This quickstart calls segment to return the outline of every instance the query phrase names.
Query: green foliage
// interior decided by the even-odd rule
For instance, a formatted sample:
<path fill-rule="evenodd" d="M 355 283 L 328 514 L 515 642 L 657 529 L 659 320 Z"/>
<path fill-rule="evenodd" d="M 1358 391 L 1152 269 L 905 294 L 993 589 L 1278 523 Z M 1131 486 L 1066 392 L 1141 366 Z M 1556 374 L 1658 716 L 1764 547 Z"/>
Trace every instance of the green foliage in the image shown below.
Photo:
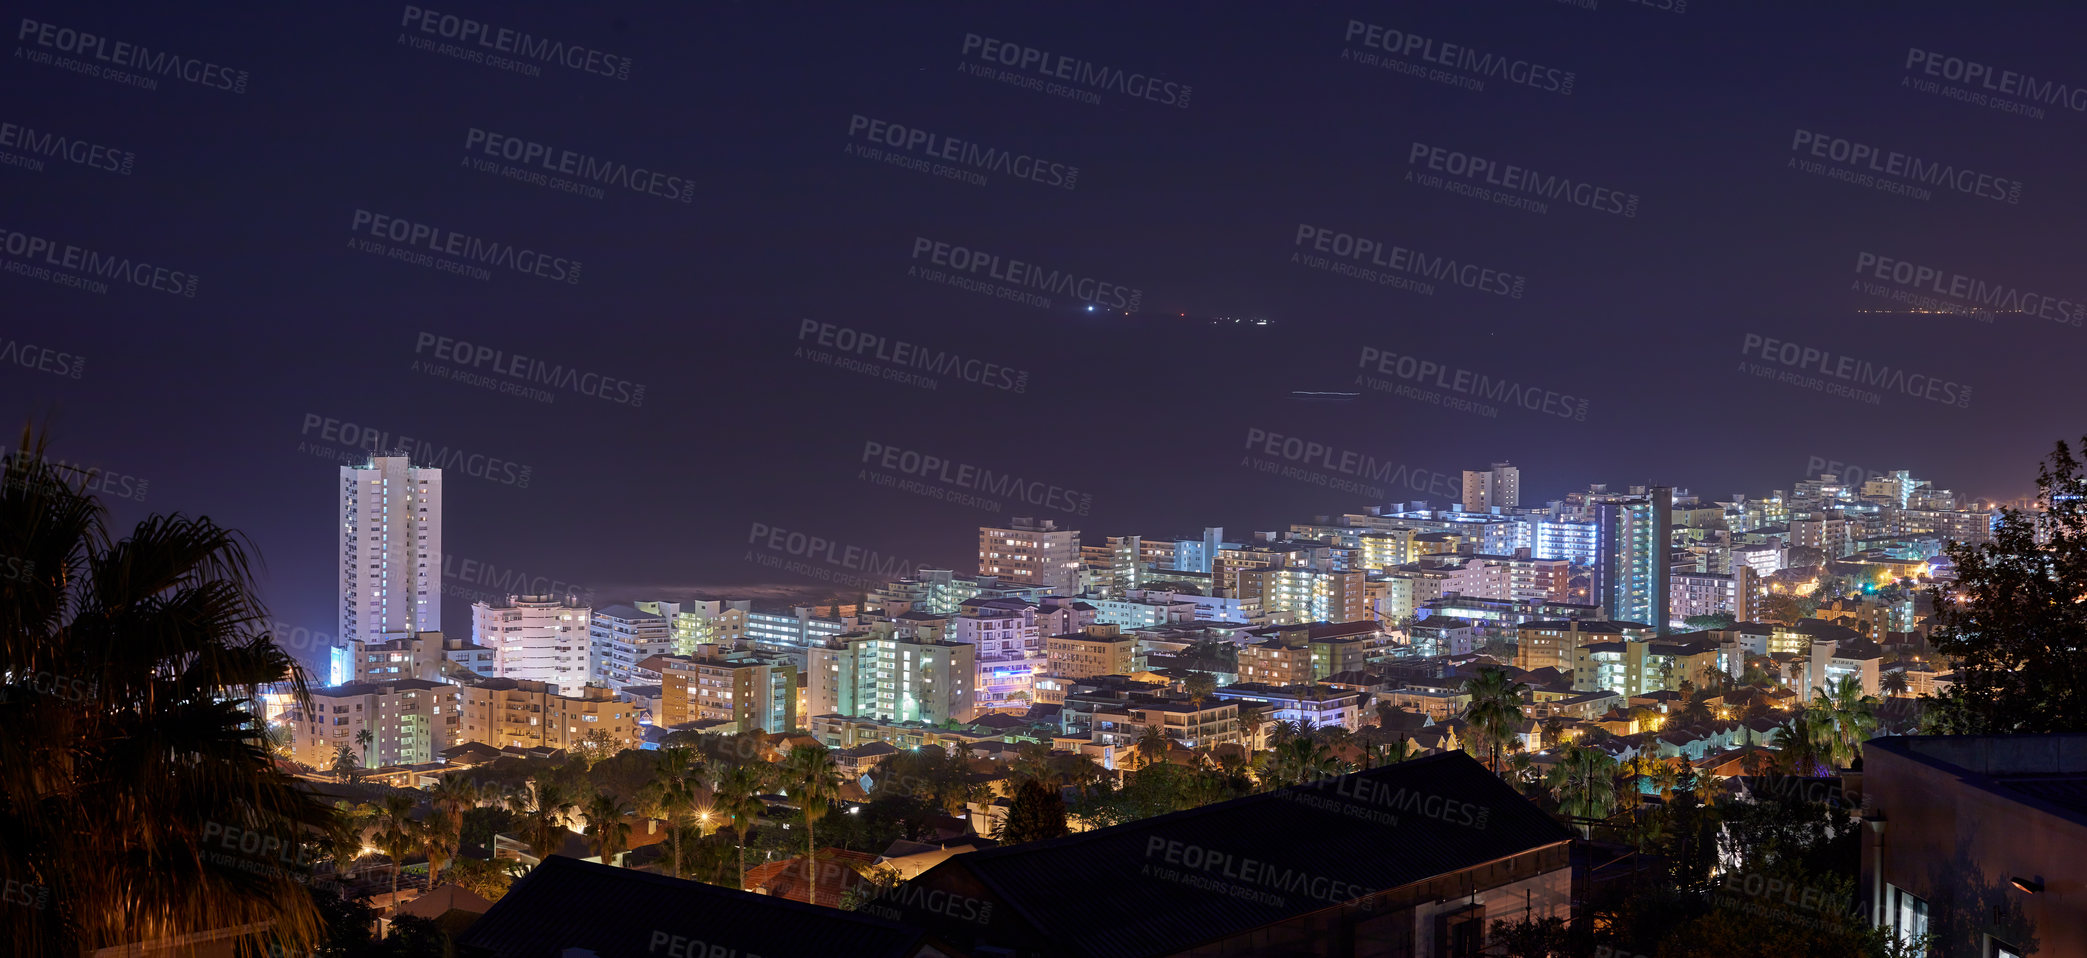
<path fill-rule="evenodd" d="M 1522 698 L 1530 690 L 1526 684 L 1511 680 L 1502 668 L 1484 668 L 1466 682 L 1462 691 L 1471 698 L 1463 716 L 1481 743 L 1490 749 L 1492 757 L 1491 765 L 1497 771 L 1501 769 L 1500 755 L 1523 717 Z"/>
<path fill-rule="evenodd" d="M 1499 949 L 1495 953 L 1502 958 L 1563 958 L 1580 953 L 1575 949 L 1570 926 L 1562 917 L 1549 917 L 1523 920 L 1495 920 L 1488 935 L 1488 946 Z"/>
<path fill-rule="evenodd" d="M 1937 704 L 1934 727 L 1947 733 L 1968 734 L 2077 732 L 2087 730 L 2087 684 L 2078 679 L 2087 672 L 2087 604 L 2079 600 L 2087 591 L 2087 500 L 2081 499 L 2087 480 L 2069 445 L 2061 440 L 2039 470 L 2038 486 L 2047 511 L 2039 516 L 2004 508 L 1990 542 L 1974 546 L 1952 543 L 1948 553 L 1958 567 L 1954 587 L 1937 587 L 1931 640 L 1937 650 L 1956 659 L 1956 683 Z"/>
<path fill-rule="evenodd" d="M 1814 596 L 1782 592 L 1768 594 L 1762 605 L 1761 617 L 1764 621 L 1788 626 L 1813 616 L 1819 607 L 1819 601 Z"/>
<path fill-rule="evenodd" d="M 1039 841 L 1067 835 L 1066 806 L 1058 793 L 1032 779 L 1023 781 L 1016 789 L 1007 815 L 994 838 L 1008 844 Z"/>
<path fill-rule="evenodd" d="M 462 858 L 453 863 L 446 874 L 446 880 L 489 901 L 498 901 L 510 889 L 522 866 L 519 862 L 488 859 Z"/>
<path fill-rule="evenodd" d="M 905 794 L 920 798 L 947 812 L 960 811 L 971 789 L 972 774 L 970 768 L 943 749 L 931 747 L 890 755 L 870 774 L 874 784 L 872 795 Z"/>
<path fill-rule="evenodd" d="M 497 833 L 508 831 L 514 827 L 515 814 L 507 809 L 497 806 L 467 808 L 463 814 L 460 838 L 463 845 L 491 849 Z"/>

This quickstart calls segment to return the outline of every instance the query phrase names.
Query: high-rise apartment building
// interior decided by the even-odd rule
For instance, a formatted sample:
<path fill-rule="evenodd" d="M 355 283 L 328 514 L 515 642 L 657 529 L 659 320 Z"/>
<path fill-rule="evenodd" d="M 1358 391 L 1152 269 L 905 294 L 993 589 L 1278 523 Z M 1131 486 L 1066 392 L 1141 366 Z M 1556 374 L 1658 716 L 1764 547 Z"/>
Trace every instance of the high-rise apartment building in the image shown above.
<path fill-rule="evenodd" d="M 692 655 L 701 645 L 716 645 L 730 650 L 747 639 L 749 617 L 752 611 L 750 600 L 710 600 L 698 599 L 678 602 L 640 601 L 632 604 L 639 610 L 664 617 L 669 621 L 673 642 L 673 655 Z"/>
<path fill-rule="evenodd" d="M 1366 618 L 1365 573 L 1358 571 L 1325 571 L 1309 568 L 1261 568 L 1240 571 L 1238 580 L 1245 595 L 1258 596 L 1263 610 L 1275 621 L 1293 624 L 1312 622 L 1350 622 Z"/>
<path fill-rule="evenodd" d="M 1034 607 L 1015 599 L 992 599 L 968 603 L 966 611 L 950 620 L 947 638 L 973 647 L 976 672 L 971 687 L 977 709 L 1027 709 L 1031 703 L 1033 676 L 1045 670 L 1044 655 L 1036 624 Z"/>
<path fill-rule="evenodd" d="M 383 641 L 386 637 L 441 629 L 442 470 L 413 467 L 406 457 L 378 456 L 363 465 L 339 467 L 339 596 L 338 635 L 341 640 Z M 331 684 L 349 682 L 345 652 L 337 650 L 331 663 Z"/>
<path fill-rule="evenodd" d="M 1048 587 L 1054 594 L 1073 595 L 1079 591 L 1081 567 L 1080 531 L 1058 529 L 1054 520 L 1015 517 L 1007 527 L 981 527 L 979 531 L 979 570 L 981 575 L 990 575 L 1021 584 Z"/>
<path fill-rule="evenodd" d="M 590 682 L 590 609 L 575 597 L 531 596 L 509 596 L 503 604 L 476 603 L 472 606 L 474 643 L 493 649 L 498 677 L 548 683 L 567 693 L 578 689 Z"/>
<path fill-rule="evenodd" d="M 626 605 L 618 604 L 593 610 L 589 620 L 590 643 L 589 658 L 591 682 L 619 690 L 634 682 L 630 671 L 636 664 L 654 656 L 670 654 L 673 643 L 671 626 L 667 618 Z"/>
<path fill-rule="evenodd" d="M 1484 512 L 1496 507 L 1506 509 L 1519 506 L 1519 468 L 1507 462 L 1492 463 L 1488 470 L 1465 470 L 1462 474 L 1462 507 L 1467 512 Z"/>
<path fill-rule="evenodd" d="M 976 673 L 976 648 L 969 644 L 882 632 L 845 634 L 808 649 L 807 708 L 811 719 L 828 714 L 868 717 L 884 721 L 939 723 L 970 720 L 975 717 L 972 682 Z"/>
<path fill-rule="evenodd" d="M 754 649 L 788 654 L 801 662 L 808 647 L 848 631 L 846 623 L 839 616 L 823 614 L 827 609 L 813 606 L 793 606 L 786 608 L 754 608 L 746 613 L 745 638 Z"/>
<path fill-rule="evenodd" d="M 1597 568 L 1593 583 L 1593 603 L 1604 607 L 1611 621 L 1646 623 L 1663 633 L 1668 629 L 1670 593 L 1672 488 L 1654 487 L 1625 496 L 1607 496 L 1594 501 L 1599 547 Z"/>
<path fill-rule="evenodd" d="M 1150 561 L 1141 536 L 1109 536 L 1104 545 L 1081 547 L 1082 564 L 1089 587 L 1081 592 L 1112 598 L 1121 598 L 1130 591 L 1144 588 L 1145 570 L 1150 567 Z"/>

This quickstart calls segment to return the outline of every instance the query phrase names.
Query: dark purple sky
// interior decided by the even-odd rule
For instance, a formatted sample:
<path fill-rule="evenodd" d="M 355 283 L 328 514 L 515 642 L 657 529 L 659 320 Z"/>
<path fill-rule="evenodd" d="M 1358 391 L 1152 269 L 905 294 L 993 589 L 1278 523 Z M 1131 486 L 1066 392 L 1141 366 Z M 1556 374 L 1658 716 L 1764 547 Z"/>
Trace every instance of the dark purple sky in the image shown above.
<path fill-rule="evenodd" d="M 267 563 L 268 598 L 286 623 L 333 630 L 333 462 L 303 450 L 308 416 L 342 421 L 501 462 L 490 480 L 450 472 L 445 535 L 452 556 L 620 594 L 639 583 L 686 588 L 807 581 L 746 560 L 753 522 L 964 569 L 986 512 L 863 479 L 865 442 L 878 442 L 1091 495 L 1086 516 L 1061 518 L 1093 535 L 1262 528 L 1372 504 L 1374 497 L 1259 473 L 1240 462 L 1249 430 L 1297 437 L 1422 472 L 1514 459 L 1533 502 L 1596 483 L 1671 482 L 1711 496 L 1789 487 L 1813 457 L 1915 471 L 1968 494 L 2020 496 L 2050 441 L 2080 431 L 2075 383 L 2087 330 L 2041 318 L 1877 315 L 1855 269 L 1866 252 L 2000 287 L 2087 300 L 2075 241 L 2087 112 L 2049 103 L 2039 119 L 1922 91 L 1908 51 L 1932 51 L 1937 71 L 1985 70 L 1984 84 L 2087 84 L 2082 16 L 2043 5 L 1907 4 L 1893 13 L 1697 0 L 1678 13 L 1638 2 L 1426 2 L 1295 11 L 1295 5 L 1033 4 L 1010 8 L 723 3 L 447 4 L 412 20 L 405 3 L 265 4 L 195 13 L 148 4 L 31 3 L 11 9 L 0 121 L 133 155 L 127 176 L 45 155 L 42 171 L 0 165 L 0 220 L 18 264 L 34 238 L 198 275 L 194 298 L 115 282 L 104 294 L 0 272 L 0 341 L 86 357 L 79 378 L 17 365 L 0 369 L 4 407 L 51 422 L 60 456 L 150 483 L 143 500 L 111 500 L 121 523 L 149 510 L 198 512 L 251 533 Z M 1146 317 L 1088 315 L 1074 294 L 1040 308 L 907 275 L 920 237 L 1137 289 Z M 1364 346 L 1588 400 L 1584 422 L 1508 407 L 1492 418 L 1354 385 Z M 1524 278 L 1519 299 L 1441 282 L 1427 295 L 1292 263 L 1301 224 Z M 357 209 L 528 249 L 584 265 L 575 285 L 496 265 L 484 281 L 354 248 Z M 855 115 L 1079 169 L 1071 191 L 993 171 L 980 186 L 847 153 Z M 944 376 L 932 391 L 797 356 L 806 319 L 1028 374 L 1021 393 Z M 598 200 L 473 169 L 472 129 L 664 173 L 689 201 L 612 187 Z M 1553 200 L 1540 214 L 1427 185 L 1416 142 L 1638 197 L 1633 218 Z M 549 404 L 414 371 L 423 333 L 587 372 L 642 405 L 557 389 Z M 1103 89 L 1096 104 L 971 74 L 970 35 L 1192 90 L 1185 109 Z M 1887 391 L 1876 405 L 1741 371 L 1748 334 L 1815 349 L 1813 369 L 1891 366 L 1971 389 L 1967 406 Z M 163 75 L 151 91 L 62 68 L 63 30 L 161 51 L 247 73 L 243 94 Z M 439 43 L 443 14 L 560 43 L 627 79 L 545 64 L 534 77 L 414 47 Z M 1794 167 L 1858 145 L 1972 172 L 1969 191 L 1910 198 Z M 1465 56 L 1536 64 L 1540 87 L 1572 73 L 1570 96 L 1491 75 L 1478 92 L 1425 75 Z M 1158 318 L 1176 312 L 1272 319 L 1253 329 Z M 1362 389 L 1352 403 L 1293 403 L 1291 389 Z M 2021 184 L 2016 202 L 1978 196 L 1978 175 Z M 1819 133 L 1828 155 L 1791 150 L 1799 129 Z M 497 386 L 506 358 L 477 367 Z"/>

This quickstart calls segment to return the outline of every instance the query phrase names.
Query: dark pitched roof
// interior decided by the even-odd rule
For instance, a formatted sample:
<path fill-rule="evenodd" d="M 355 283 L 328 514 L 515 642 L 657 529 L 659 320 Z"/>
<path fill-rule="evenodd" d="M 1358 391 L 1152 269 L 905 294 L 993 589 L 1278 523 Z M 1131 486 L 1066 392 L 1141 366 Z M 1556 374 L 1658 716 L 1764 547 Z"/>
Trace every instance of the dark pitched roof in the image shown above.
<path fill-rule="evenodd" d="M 1124 958 L 1185 952 L 1200 944 L 1341 904 L 1293 887 L 1257 887 L 1268 894 L 1248 899 L 1156 876 L 1162 871 L 1199 875 L 1225 884 L 1250 885 L 1186 863 L 1178 850 L 1192 846 L 1206 862 L 1256 862 L 1248 874 L 1313 876 L 1320 887 L 1351 888 L 1365 896 L 1573 839 L 1573 834 L 1465 753 L 1452 752 L 1042 842 L 999 847 L 950 858 L 913 881 L 928 887 L 961 887 L 973 882 L 1049 940 L 1043 952 L 1087 958 Z M 1431 798 L 1438 809 L 1455 809 L 1432 818 L 1423 811 Z"/>
<path fill-rule="evenodd" d="M 664 955 L 673 938 L 687 942 L 676 953 L 698 954 L 694 943 L 773 958 L 829 958 L 836 955 L 905 957 L 916 955 L 928 940 L 926 933 L 863 915 L 649 873 L 553 856 L 525 876 L 457 941 L 460 954 L 499 958 L 558 958 L 567 948 L 584 948 L 600 956 Z"/>

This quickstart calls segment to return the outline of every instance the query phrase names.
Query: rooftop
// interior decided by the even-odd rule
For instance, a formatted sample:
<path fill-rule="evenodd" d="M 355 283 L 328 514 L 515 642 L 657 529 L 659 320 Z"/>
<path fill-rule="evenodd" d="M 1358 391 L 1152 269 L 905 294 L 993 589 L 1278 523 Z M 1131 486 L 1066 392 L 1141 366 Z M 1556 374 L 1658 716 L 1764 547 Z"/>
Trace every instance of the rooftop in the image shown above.
<path fill-rule="evenodd" d="M 929 939 L 924 933 L 869 916 L 645 872 L 553 856 L 513 884 L 512 889 L 456 941 L 459 952 L 495 958 L 559 958 L 570 949 L 584 949 L 598 956 L 666 955 L 673 942 L 683 943 L 677 953 L 693 955 L 698 947 L 773 958 L 830 958 L 837 955 L 901 958 L 917 955 Z"/>

